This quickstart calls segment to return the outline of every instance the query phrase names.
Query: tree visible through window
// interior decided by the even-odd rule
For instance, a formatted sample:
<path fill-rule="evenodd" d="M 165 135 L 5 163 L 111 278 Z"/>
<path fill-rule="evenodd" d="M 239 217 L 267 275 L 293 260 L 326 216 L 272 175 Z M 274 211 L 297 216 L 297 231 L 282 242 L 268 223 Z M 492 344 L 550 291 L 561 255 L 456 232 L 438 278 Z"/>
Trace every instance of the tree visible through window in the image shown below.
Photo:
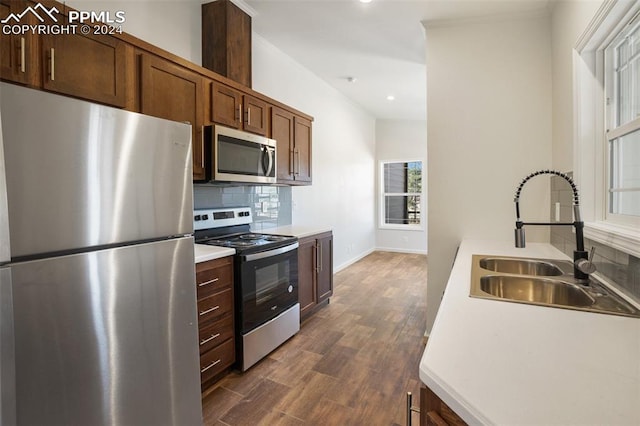
<path fill-rule="evenodd" d="M 383 214 L 382 225 L 421 225 L 421 219 L 422 173 L 422 161 L 413 161 L 411 162 L 382 162 L 382 172 L 383 176 L 382 181 L 383 190 L 382 199 L 383 206 L 382 210 Z"/>

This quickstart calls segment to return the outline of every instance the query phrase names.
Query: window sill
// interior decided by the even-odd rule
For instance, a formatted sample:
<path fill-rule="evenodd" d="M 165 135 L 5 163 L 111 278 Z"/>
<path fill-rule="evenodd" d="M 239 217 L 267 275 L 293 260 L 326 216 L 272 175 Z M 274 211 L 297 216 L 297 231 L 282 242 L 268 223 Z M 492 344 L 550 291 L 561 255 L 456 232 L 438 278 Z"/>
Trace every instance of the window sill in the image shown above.
<path fill-rule="evenodd" d="M 590 222 L 585 224 L 584 233 L 585 237 L 632 255 L 636 257 L 640 257 L 640 230 L 636 229 L 612 224 L 604 222 Z"/>
<path fill-rule="evenodd" d="M 383 230 L 391 230 L 412 231 L 423 231 L 425 230 L 423 226 L 421 225 L 379 225 L 378 229 Z"/>

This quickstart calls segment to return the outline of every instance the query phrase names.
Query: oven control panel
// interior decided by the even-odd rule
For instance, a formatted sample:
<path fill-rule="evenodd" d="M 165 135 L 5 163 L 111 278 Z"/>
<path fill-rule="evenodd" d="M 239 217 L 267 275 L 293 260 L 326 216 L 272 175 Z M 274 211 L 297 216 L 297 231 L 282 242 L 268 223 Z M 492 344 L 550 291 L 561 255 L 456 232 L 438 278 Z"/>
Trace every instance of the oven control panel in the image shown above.
<path fill-rule="evenodd" d="M 248 207 L 242 207 L 238 208 L 210 209 L 200 209 L 194 210 L 194 230 L 199 230 L 224 227 L 237 225 L 250 224 L 252 223 L 252 210 Z"/>

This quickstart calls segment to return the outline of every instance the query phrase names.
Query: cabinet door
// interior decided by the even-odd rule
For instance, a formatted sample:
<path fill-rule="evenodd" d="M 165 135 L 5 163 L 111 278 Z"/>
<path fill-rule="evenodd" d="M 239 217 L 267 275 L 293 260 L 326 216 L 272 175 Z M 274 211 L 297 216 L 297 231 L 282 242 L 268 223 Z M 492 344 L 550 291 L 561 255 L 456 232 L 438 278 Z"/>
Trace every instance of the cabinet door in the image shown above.
<path fill-rule="evenodd" d="M 317 295 L 318 303 L 328 298 L 332 295 L 333 285 L 333 270 L 332 253 L 333 255 L 332 244 L 333 240 L 331 235 L 321 237 L 317 239 L 318 261 Z"/>
<path fill-rule="evenodd" d="M 48 90 L 118 107 L 124 107 L 126 100 L 125 78 L 127 61 L 125 43 L 120 40 L 107 35 L 92 35 L 70 34 L 68 35 L 46 35 L 41 37 L 42 47 L 42 87 Z"/>
<path fill-rule="evenodd" d="M 205 180 L 204 145 L 202 124 L 204 119 L 203 112 L 203 83 L 200 75 L 166 60 L 153 56 L 144 54 L 141 56 L 140 107 L 141 113 L 171 120 L 190 123 L 192 128 L 193 176 L 194 180 Z"/>
<path fill-rule="evenodd" d="M 293 172 L 293 162 L 294 124 L 294 114 L 277 107 L 272 107 L 271 112 L 271 138 L 277 140 L 277 177 L 278 181 L 293 181 L 294 177 Z"/>
<path fill-rule="evenodd" d="M 267 103 L 248 95 L 243 95 L 244 103 L 244 113 L 243 130 L 265 136 L 267 133 L 267 127 L 268 107 Z"/>
<path fill-rule="evenodd" d="M 37 37 L 29 32 L 20 35 L 6 34 L 0 31 L 0 78 L 19 83 L 36 85 L 38 83 L 37 76 Z M 27 6 L 26 2 L 18 1 L 2 0 L 0 3 L 0 20 L 4 19 L 11 13 L 19 14 L 24 11 Z M 28 14 L 22 17 L 23 23 L 34 24 L 35 17 L 31 14 Z"/>
<path fill-rule="evenodd" d="M 298 291 L 301 314 L 301 318 L 316 305 L 316 240 L 314 238 L 300 240 L 298 251 Z"/>
<path fill-rule="evenodd" d="M 214 82 L 212 84 L 211 103 L 211 120 L 215 123 L 220 124 L 234 128 L 238 128 L 241 126 L 242 112 L 242 95 L 237 91 L 229 87 Z"/>
<path fill-rule="evenodd" d="M 312 180 L 311 174 L 312 158 L 312 144 L 311 123 L 309 120 L 299 117 L 295 117 L 294 136 L 294 168 L 295 180 L 301 182 L 306 182 L 310 183 Z"/>

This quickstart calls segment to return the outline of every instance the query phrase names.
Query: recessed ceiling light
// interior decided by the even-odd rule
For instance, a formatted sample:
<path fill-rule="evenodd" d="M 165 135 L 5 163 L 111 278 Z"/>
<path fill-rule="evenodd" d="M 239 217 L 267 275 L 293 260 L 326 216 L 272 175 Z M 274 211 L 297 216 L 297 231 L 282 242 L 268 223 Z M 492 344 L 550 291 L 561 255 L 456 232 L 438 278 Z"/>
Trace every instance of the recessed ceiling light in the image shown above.
<path fill-rule="evenodd" d="M 362 3 L 369 3 L 373 0 L 358 0 Z"/>
<path fill-rule="evenodd" d="M 392 101 L 396 98 L 392 95 L 388 95 L 386 99 L 390 101 Z"/>

